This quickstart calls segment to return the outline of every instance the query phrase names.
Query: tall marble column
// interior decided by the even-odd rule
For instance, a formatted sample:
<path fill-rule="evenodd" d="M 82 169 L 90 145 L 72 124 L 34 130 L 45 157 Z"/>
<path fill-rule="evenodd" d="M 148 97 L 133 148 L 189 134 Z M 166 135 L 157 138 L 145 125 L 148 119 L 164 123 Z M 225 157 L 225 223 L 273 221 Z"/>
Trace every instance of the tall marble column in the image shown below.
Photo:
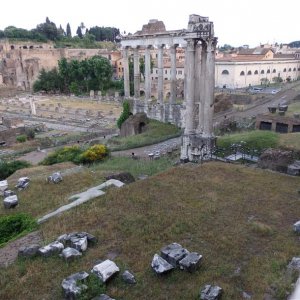
<path fill-rule="evenodd" d="M 170 47 L 171 65 L 171 87 L 169 103 L 171 105 L 175 103 L 176 101 L 176 49 L 178 45 L 176 44 Z"/>
<path fill-rule="evenodd" d="M 158 103 L 163 104 L 163 88 L 164 84 L 163 71 L 163 53 L 164 45 L 159 45 L 158 48 L 158 56 L 157 60 L 158 72 Z"/>
<path fill-rule="evenodd" d="M 185 117 L 186 121 L 184 134 L 190 134 L 194 133 L 194 106 L 195 98 L 194 100 L 195 94 L 195 41 L 192 39 L 188 39 L 187 42 L 185 62 L 186 66 L 186 92 L 185 96 L 186 108 L 186 115 Z"/>
<path fill-rule="evenodd" d="M 198 116 L 196 132 L 198 134 L 202 133 L 203 129 L 202 123 L 203 113 L 203 108 L 201 104 L 202 104 L 203 97 L 201 97 L 201 94 L 203 90 L 202 79 L 202 65 L 201 67 L 202 59 L 202 47 L 200 42 L 197 42 L 196 46 L 195 47 L 195 94 L 195 105 L 197 106 L 198 110 Z"/>
<path fill-rule="evenodd" d="M 125 98 L 129 98 L 130 96 L 130 88 L 129 71 L 128 53 L 128 49 L 129 48 L 125 47 L 122 52 L 123 52 L 123 68 L 124 84 L 124 94 Z"/>
<path fill-rule="evenodd" d="M 206 58 L 204 62 L 205 66 L 206 75 L 204 79 L 206 87 L 205 90 L 204 114 L 204 120 L 203 137 L 213 137 L 213 123 L 214 103 L 214 99 L 215 77 L 215 52 L 217 40 L 216 38 L 211 38 L 206 41 Z"/>
<path fill-rule="evenodd" d="M 151 99 L 151 59 L 150 52 L 151 46 L 147 46 L 145 49 L 145 105 L 148 106 L 148 103 Z"/>
<path fill-rule="evenodd" d="M 139 47 L 135 47 L 137 48 L 134 48 L 134 96 L 135 100 L 138 100 L 140 97 L 140 72 L 139 55 Z"/>

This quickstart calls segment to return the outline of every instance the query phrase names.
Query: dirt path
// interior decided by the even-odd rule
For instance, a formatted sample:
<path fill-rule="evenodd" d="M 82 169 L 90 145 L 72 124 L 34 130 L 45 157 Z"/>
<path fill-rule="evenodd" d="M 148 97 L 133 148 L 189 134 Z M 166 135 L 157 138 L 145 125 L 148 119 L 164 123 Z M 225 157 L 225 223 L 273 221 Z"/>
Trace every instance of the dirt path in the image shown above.
<path fill-rule="evenodd" d="M 18 251 L 20 247 L 27 245 L 34 244 L 38 244 L 42 245 L 42 241 L 43 241 L 42 235 L 40 231 L 35 231 L 23 237 L 8 243 L 5 247 L 1 248 L 0 249 L 0 267 L 5 267 L 12 263 L 17 259 L 18 255 Z"/>

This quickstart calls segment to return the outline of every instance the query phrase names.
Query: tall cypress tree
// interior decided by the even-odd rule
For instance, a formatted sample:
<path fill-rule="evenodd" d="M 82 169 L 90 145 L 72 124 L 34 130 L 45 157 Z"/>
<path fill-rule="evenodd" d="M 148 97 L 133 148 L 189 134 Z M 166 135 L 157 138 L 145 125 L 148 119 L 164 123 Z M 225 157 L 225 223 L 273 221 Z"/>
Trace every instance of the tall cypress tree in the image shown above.
<path fill-rule="evenodd" d="M 70 24 L 68 23 L 67 22 L 66 33 L 67 37 L 72 37 Z"/>

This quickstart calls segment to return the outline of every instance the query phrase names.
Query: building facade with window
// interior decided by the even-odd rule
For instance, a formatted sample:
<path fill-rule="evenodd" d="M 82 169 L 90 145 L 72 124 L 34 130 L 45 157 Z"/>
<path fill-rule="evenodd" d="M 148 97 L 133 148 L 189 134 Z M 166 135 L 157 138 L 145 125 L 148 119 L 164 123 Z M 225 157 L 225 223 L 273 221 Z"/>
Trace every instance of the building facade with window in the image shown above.
<path fill-rule="evenodd" d="M 260 48 L 255 49 L 244 49 L 240 52 L 232 54 L 218 54 L 216 59 L 215 76 L 216 87 L 223 88 L 229 88 L 233 89 L 259 85 L 277 82 L 293 81 L 299 79 L 300 75 L 300 57 L 294 54 L 275 54 L 272 49 Z"/>

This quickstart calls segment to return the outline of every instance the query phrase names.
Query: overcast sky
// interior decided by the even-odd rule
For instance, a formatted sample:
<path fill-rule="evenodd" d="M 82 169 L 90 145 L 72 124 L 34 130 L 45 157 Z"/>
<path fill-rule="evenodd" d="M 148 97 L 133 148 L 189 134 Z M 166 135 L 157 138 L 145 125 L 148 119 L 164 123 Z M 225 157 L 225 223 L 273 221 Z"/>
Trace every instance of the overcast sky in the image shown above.
<path fill-rule="evenodd" d="M 78 1 L 66 0 L 16 0 L 11 2 L 2 0 L 0 7 L 0 29 L 3 30 L 8 26 L 12 25 L 20 28 L 31 29 L 35 28 L 37 24 L 43 23 L 47 17 L 58 26 L 62 25 L 65 30 L 68 22 L 70 23 L 73 35 L 75 35 L 77 27 L 82 21 L 86 27 L 101 26 L 117 27 L 122 31 L 134 33 L 151 19 L 157 19 L 164 22 L 167 30 L 187 28 L 189 14 L 196 14 L 209 17 L 210 21 L 214 21 L 215 31 L 219 45 L 228 44 L 235 46 L 247 44 L 253 47 L 262 43 L 287 43 L 300 39 L 300 19 L 299 15 L 300 5 L 300 0 L 277 1 L 263 0 L 184 0 L 180 1 L 174 0 L 91 0 Z"/>

